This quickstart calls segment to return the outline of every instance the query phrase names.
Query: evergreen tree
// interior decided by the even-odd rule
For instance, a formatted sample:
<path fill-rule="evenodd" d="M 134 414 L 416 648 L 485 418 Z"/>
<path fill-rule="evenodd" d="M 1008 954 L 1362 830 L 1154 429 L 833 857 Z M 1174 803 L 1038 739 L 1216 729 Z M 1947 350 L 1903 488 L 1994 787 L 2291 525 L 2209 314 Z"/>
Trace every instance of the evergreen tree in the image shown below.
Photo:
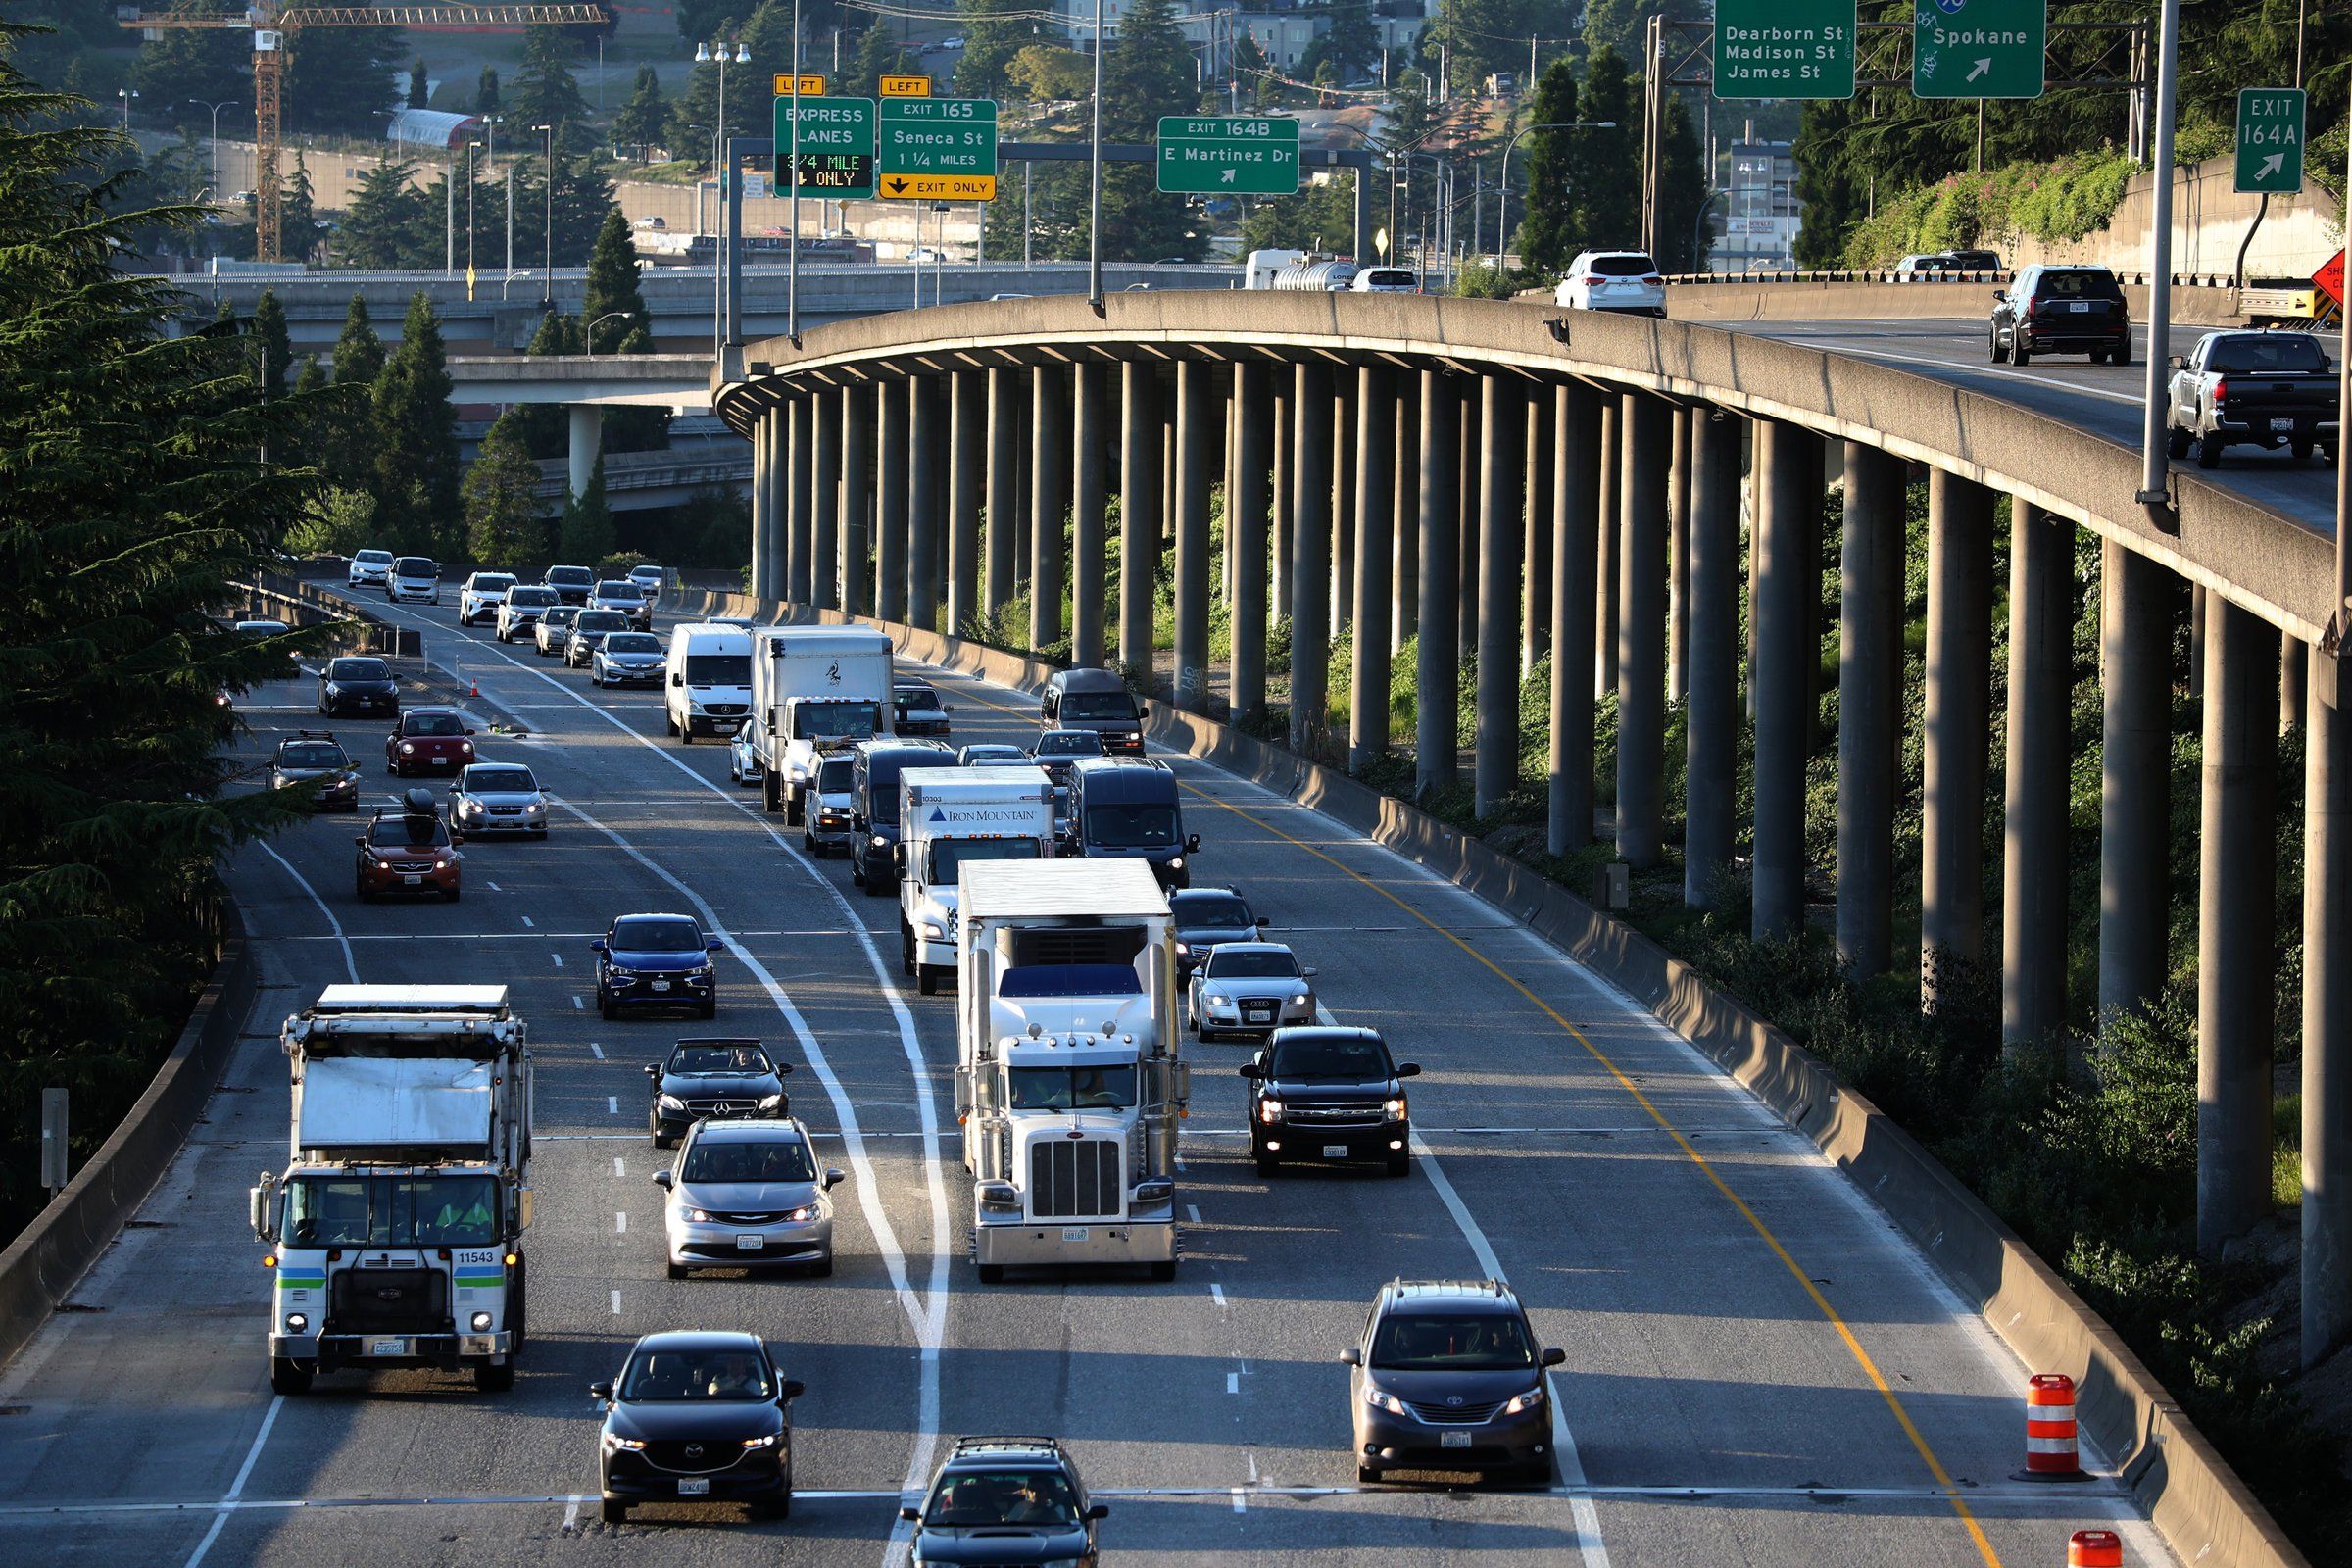
<path fill-rule="evenodd" d="M 1011 86 L 1032 101 L 1063 101 L 1083 99 L 1092 91 L 1092 66 L 1090 57 L 1077 51 L 1040 44 L 1032 44 L 1017 51 L 1006 70 Z"/>
<path fill-rule="evenodd" d="M 565 151 L 560 142 L 556 153 L 552 212 L 547 203 L 548 176 L 537 157 L 526 160 L 518 167 L 514 190 L 517 220 L 515 251 L 517 266 L 541 267 L 551 218 L 556 267 L 578 267 L 588 260 L 607 214 L 613 210 L 614 188 L 587 156 Z"/>
<path fill-rule="evenodd" d="M 423 196 L 411 184 L 416 165 L 405 160 L 387 161 L 365 172 L 338 231 L 336 249 L 342 262 L 355 268 L 391 269 L 411 265 L 413 240 L 422 220 Z"/>
<path fill-rule="evenodd" d="M 772 131 L 771 92 L 774 77 L 792 73 L 794 66 L 792 42 L 793 0 L 762 0 L 747 20 L 739 36 L 751 57 L 749 65 L 730 65 L 728 82 L 730 106 L 738 90 L 745 92 L 756 122 L 765 118 Z M 802 66 L 814 65 L 804 42 Z"/>
<path fill-rule="evenodd" d="M 607 496 L 605 462 L 601 452 L 593 466 L 589 484 L 584 494 L 567 499 L 561 521 L 556 553 L 560 561 L 593 564 L 613 552 L 617 541 Z"/>
<path fill-rule="evenodd" d="M 288 260 L 307 260 L 318 245 L 320 232 L 315 199 L 315 188 L 308 171 L 304 150 L 296 148 L 292 174 L 281 182 L 280 213 L 281 240 Z"/>
<path fill-rule="evenodd" d="M 618 312 L 617 318 L 602 320 L 593 330 L 595 353 L 615 353 L 634 331 L 650 335 L 651 319 L 640 289 L 641 267 L 633 245 L 629 221 L 617 205 L 608 209 L 588 261 L 581 319 L 592 322 Z"/>
<path fill-rule="evenodd" d="M 1037 163 L 1029 173 L 1028 218 L 1024 218 L 1023 175 L 1011 172 L 1000 182 L 998 198 L 985 206 L 986 251 L 991 259 L 1017 260 L 1026 252 L 1035 261 L 1085 260 L 1089 253 L 1088 174 L 1084 163 Z"/>
<path fill-rule="evenodd" d="M 1304 9 L 1307 17 L 1324 22 L 1325 27 L 1302 59 L 1302 66 L 1318 67 L 1327 61 L 1333 68 L 1332 75 L 1338 85 L 1360 80 L 1372 73 L 1381 56 L 1380 33 L 1373 24 L 1370 6 L 1361 0 L 1322 0 Z"/>
<path fill-rule="evenodd" d="M 330 384 L 327 370 L 323 362 L 315 356 L 304 356 L 301 361 L 301 367 L 293 388 L 295 397 L 316 400 Z"/>
<path fill-rule="evenodd" d="M 568 449 L 568 411 L 559 404 L 530 404 L 512 407 L 506 416 L 517 421 L 518 431 L 530 456 L 535 460 L 550 460 L 564 456 Z M 586 350 L 581 318 L 552 311 L 543 317 L 524 352 L 531 356 L 564 356 L 581 354 Z"/>
<path fill-rule="evenodd" d="M 587 106 L 570 68 L 576 46 L 564 27 L 548 24 L 533 24 L 525 28 L 524 58 L 511 95 L 510 120 L 523 127 L 545 124 L 558 127 L 559 138 L 584 134 L 588 119 Z"/>
<path fill-rule="evenodd" d="M 177 126 L 209 133 L 214 120 L 207 105 L 223 102 L 220 123 L 251 125 L 252 55 L 250 35 L 234 28 L 165 28 L 140 44 L 127 83 L 142 94 L 142 102 Z M 150 8 L 175 16 L 243 16 L 241 0 L 176 0 L 169 6 Z"/>
<path fill-rule="evenodd" d="M 406 103 L 408 109 L 421 110 L 429 106 L 429 80 L 426 64 L 420 56 L 413 62 L 410 72 Z"/>
<path fill-rule="evenodd" d="M 1562 263 L 1584 249 L 1641 249 L 1641 120 L 1638 85 L 1623 57 L 1605 45 L 1592 52 L 1579 94 L 1580 119 L 1589 122 L 1614 122 L 1614 128 L 1568 131 L 1558 160 L 1565 184 L 1564 234 L 1570 248 Z"/>
<path fill-rule="evenodd" d="M 320 465 L 333 485 L 352 490 L 366 491 L 372 482 L 374 466 L 374 430 L 370 405 L 373 384 L 382 371 L 386 354 L 372 325 L 362 294 L 354 292 L 343 329 L 332 351 L 333 383 L 341 395 L 328 417 L 319 441 Z"/>
<path fill-rule="evenodd" d="M 373 328 L 364 294 L 355 291 L 347 315 L 346 322 L 332 352 L 333 378 L 337 384 L 371 384 L 382 369 L 385 356 L 379 337 Z"/>
<path fill-rule="evenodd" d="M 1667 272 L 1689 272 L 1704 270 L 1706 242 L 1699 230 L 1699 216 L 1708 194 L 1708 180 L 1696 128 L 1682 95 L 1669 91 L 1666 98 L 1659 191 L 1659 255 L 1655 258 Z"/>
<path fill-rule="evenodd" d="M 1233 69 L 1244 98 L 1254 107 L 1263 108 L 1275 101 L 1280 86 L 1271 79 L 1271 64 L 1253 34 L 1246 28 L 1239 29 L 1233 51 Z"/>
<path fill-rule="evenodd" d="M 1148 141 L 1155 137 L 1157 117 L 1191 108 L 1197 100 L 1193 56 L 1176 24 L 1170 0 L 1135 0 L 1122 18 L 1120 34 L 1104 61 L 1104 137 L 1118 141 Z M 1157 191 L 1156 171 L 1148 165 L 1106 164 L 1103 178 L 1102 245 L 1105 256 L 1123 260 L 1155 260 L 1178 255 L 1193 261 L 1206 253 L 1206 222 L 1196 218 L 1185 197 Z"/>
<path fill-rule="evenodd" d="M 401 100 L 403 34 L 398 27 L 300 28 L 283 37 L 287 58 L 282 92 L 284 128 L 379 140 L 383 131 L 376 113 Z"/>
<path fill-rule="evenodd" d="M 542 474 L 526 449 L 512 413 L 493 421 L 462 482 L 466 546 L 473 561 L 521 566 L 548 559 L 549 533 L 546 519 L 541 515 L 535 490 Z"/>
<path fill-rule="evenodd" d="M 292 351 L 284 310 L 273 289 L 265 288 L 258 301 L 247 335 L 255 379 L 264 400 L 280 398 L 286 393 Z"/>
<path fill-rule="evenodd" d="M 1483 93 L 1486 77 L 1496 73 L 1524 73 L 1527 68 L 1527 43 L 1531 36 L 1558 36 L 1566 11 L 1553 0 L 1442 0 L 1423 35 L 1422 62 L 1434 72 L 1442 58 L 1446 61 L 1452 87 L 1458 93 Z"/>
<path fill-rule="evenodd" d="M 964 46 L 953 79 L 956 95 L 1001 98 L 1009 95 L 1008 68 L 1015 54 L 1032 40 L 1025 15 L 1023 0 L 956 0 Z M 1131 9 L 1121 23 L 1121 43 L 1133 13 Z"/>
<path fill-rule="evenodd" d="M 645 162 L 650 147 L 664 140 L 670 109 L 662 92 L 658 74 L 649 64 L 639 68 L 632 95 L 615 114 L 612 127 L 612 139 L 615 146 L 631 149 L 638 162 Z"/>
<path fill-rule="evenodd" d="M 440 327 L 427 297 L 421 290 L 413 296 L 404 318 L 401 343 L 385 362 L 372 389 L 371 409 L 374 442 L 374 493 L 380 517 L 397 548 L 447 558 L 455 557 L 461 529 L 456 417 Z"/>
<path fill-rule="evenodd" d="M 1603 48 L 1612 49 L 1628 60 L 1641 60 L 1644 46 L 1648 17 L 1669 9 L 1654 0 L 1586 0 L 1579 29 L 1582 52 L 1588 59 Z"/>
<path fill-rule="evenodd" d="M 501 113 L 502 85 L 499 71 L 493 66 L 485 66 L 480 74 L 471 112 L 476 116 L 487 116 Z"/>
<path fill-rule="evenodd" d="M 710 129 L 718 121 L 721 69 L 716 59 L 694 66 L 685 88 L 673 106 L 669 132 L 673 153 L 699 163 L 708 164 L 712 152 Z M 766 77 L 755 78 L 752 66 L 734 62 L 735 43 L 730 39 L 727 45 L 728 60 L 724 74 L 726 129 L 735 136 L 767 135 L 772 131 L 771 84 Z"/>
<path fill-rule="evenodd" d="M 1578 194 L 1570 188 L 1570 162 L 1574 137 L 1608 133 L 1566 129 L 1535 129 L 1527 137 L 1525 208 L 1515 243 L 1523 270 L 1545 278 L 1555 278 L 1582 248 L 1570 207 Z M 1529 115 L 1534 125 L 1563 125 L 1578 121 L 1578 88 L 1572 60 L 1564 56 L 1551 62 L 1536 86 Z"/>
<path fill-rule="evenodd" d="M 732 39 L 759 0 L 677 0 L 673 8 L 679 34 L 689 45 L 706 44 L 723 36 Z"/>
<path fill-rule="evenodd" d="M 884 74 L 917 74 L 920 69 L 916 59 L 906 50 L 899 35 L 886 20 L 876 19 L 862 32 L 843 71 L 837 91 L 843 95 L 857 97 L 877 97 L 879 77 Z"/>

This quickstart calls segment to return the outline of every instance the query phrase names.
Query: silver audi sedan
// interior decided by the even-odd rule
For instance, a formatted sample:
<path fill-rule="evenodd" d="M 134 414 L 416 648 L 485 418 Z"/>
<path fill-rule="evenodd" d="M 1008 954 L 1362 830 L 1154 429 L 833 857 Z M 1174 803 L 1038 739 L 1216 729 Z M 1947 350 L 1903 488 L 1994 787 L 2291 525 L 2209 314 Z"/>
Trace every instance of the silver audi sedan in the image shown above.
<path fill-rule="evenodd" d="M 1223 1032 L 1264 1037 L 1280 1026 L 1315 1023 L 1316 997 L 1310 981 L 1317 970 L 1300 966 L 1288 945 L 1259 942 L 1223 943 L 1209 950 L 1191 976 L 1187 993 L 1187 1021 L 1203 1041 Z"/>
<path fill-rule="evenodd" d="M 671 1167 L 653 1173 L 653 1182 L 667 1191 L 664 1212 L 668 1276 L 679 1280 L 697 1268 L 802 1267 L 822 1278 L 832 1272 L 833 1252 L 831 1189 L 846 1178 L 839 1168 L 818 1169 L 808 1129 L 798 1119 L 734 1121 L 709 1118 L 694 1122 Z"/>

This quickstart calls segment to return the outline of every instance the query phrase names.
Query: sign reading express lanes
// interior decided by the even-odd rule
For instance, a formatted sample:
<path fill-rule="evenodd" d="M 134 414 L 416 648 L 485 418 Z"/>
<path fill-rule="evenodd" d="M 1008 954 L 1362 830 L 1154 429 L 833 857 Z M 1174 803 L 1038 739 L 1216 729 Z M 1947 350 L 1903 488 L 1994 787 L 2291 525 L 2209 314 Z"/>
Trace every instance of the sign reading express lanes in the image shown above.
<path fill-rule="evenodd" d="M 798 136 L 793 134 L 793 98 L 781 96 L 774 101 L 774 143 L 793 152 L 788 161 L 796 167 L 799 194 L 832 200 L 872 199 L 875 195 L 875 103 L 858 97 L 800 97 Z M 778 177 L 778 194 L 791 195 L 793 187 L 787 177 Z"/>
<path fill-rule="evenodd" d="M 1164 193 L 1235 193 L 1292 195 L 1298 187 L 1298 122 L 1290 119 L 1172 116 L 1159 118 L 1157 132 L 1157 189 Z"/>
<path fill-rule="evenodd" d="M 2046 0 L 1916 0 L 1912 92 L 1922 99 L 2028 99 L 2041 96 L 2045 86 Z"/>
<path fill-rule="evenodd" d="M 1718 0 L 1713 36 L 1713 94 L 1720 99 L 1851 99 L 1855 90 L 1856 0 Z"/>
<path fill-rule="evenodd" d="M 970 98 L 892 98 L 879 101 L 878 186 L 883 199 L 993 201 L 997 182 L 997 105 L 994 100 Z"/>

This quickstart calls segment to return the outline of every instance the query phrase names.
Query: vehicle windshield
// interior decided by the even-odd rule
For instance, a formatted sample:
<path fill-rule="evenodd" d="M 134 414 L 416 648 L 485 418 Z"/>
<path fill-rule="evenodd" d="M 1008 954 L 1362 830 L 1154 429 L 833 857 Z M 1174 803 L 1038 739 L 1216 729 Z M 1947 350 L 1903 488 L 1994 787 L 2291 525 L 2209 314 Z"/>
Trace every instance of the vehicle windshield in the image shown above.
<path fill-rule="evenodd" d="M 508 603 L 514 608 L 545 608 L 557 603 L 557 592 L 551 587 L 515 587 L 508 594 Z"/>
<path fill-rule="evenodd" d="M 542 618 L 545 623 L 552 627 L 563 627 L 571 625 L 581 612 L 578 607 L 566 606 L 556 606 L 550 608 Z"/>
<path fill-rule="evenodd" d="M 1235 979 L 1294 978 L 1300 977 L 1301 971 L 1294 956 L 1286 952 L 1237 951 L 1220 948 L 1212 952 L 1206 972 L 1210 978 Z"/>
<path fill-rule="evenodd" d="M 550 567 L 544 575 L 544 580 L 552 585 L 580 586 L 594 582 L 593 574 L 588 568 L 575 566 L 559 566 Z"/>
<path fill-rule="evenodd" d="M 501 573 L 484 573 L 475 575 L 472 585 L 477 591 L 497 592 L 512 588 L 515 581 L 514 575 Z"/>
<path fill-rule="evenodd" d="M 979 765 L 999 763 L 1020 763 L 1030 760 L 1018 747 L 1007 745 L 980 745 L 965 748 L 961 760 L 967 765 Z"/>
<path fill-rule="evenodd" d="M 729 1045 L 682 1045 L 675 1051 L 667 1071 L 677 1074 L 756 1074 L 772 1073 L 773 1065 L 761 1047 L 756 1044 Z"/>
<path fill-rule="evenodd" d="M 711 1348 L 688 1350 L 642 1350 L 633 1355 L 616 1392 L 620 1400 L 634 1402 L 708 1400 L 716 1401 L 771 1401 L 776 1394 L 764 1357 L 750 1348 Z"/>
<path fill-rule="evenodd" d="M 353 559 L 358 563 L 372 564 L 385 564 L 391 563 L 393 558 L 389 552 L 379 550 L 368 549 L 357 552 Z"/>
<path fill-rule="evenodd" d="M 953 1529 L 1011 1526 L 1071 1526 L 1078 1523 L 1078 1502 L 1067 1476 L 1053 1468 L 953 1473 L 943 1478 L 925 1509 L 924 1524 Z"/>
<path fill-rule="evenodd" d="M 1591 274 L 1607 277 L 1641 277 L 1657 272 L 1657 269 L 1651 258 L 1642 254 L 1599 255 L 1591 260 L 1590 269 Z"/>
<path fill-rule="evenodd" d="M 706 942 L 694 921 L 682 918 L 628 918 L 614 922 L 609 942 L 610 948 L 635 952 L 679 953 L 701 951 Z"/>
<path fill-rule="evenodd" d="M 286 1182 L 282 1234 L 288 1247 L 443 1247 L 494 1245 L 499 1239 L 499 1197 L 495 1179 L 486 1175 L 407 1176 L 383 1175 L 297 1176 Z"/>
<path fill-rule="evenodd" d="M 405 576 L 437 576 L 436 564 L 427 558 L 408 557 L 396 559 L 395 569 L 398 574 Z"/>
<path fill-rule="evenodd" d="M 686 683 L 691 686 L 749 686 L 751 675 L 751 658 L 747 654 L 689 654 L 685 661 L 684 672 Z"/>
<path fill-rule="evenodd" d="M 528 769 L 520 766 L 501 766 L 493 768 L 474 767 L 466 772 L 464 786 L 468 792 L 484 794 L 528 794 L 536 791 L 535 778 Z"/>
<path fill-rule="evenodd" d="M 2121 289 L 2112 274 L 2103 270 L 2049 271 L 2042 274 L 2035 291 L 2037 297 L 2069 299 L 2092 299 L 2119 302 L 2123 299 Z"/>
<path fill-rule="evenodd" d="M 1368 285 L 1411 288 L 1415 283 L 1415 277 L 1411 272 L 1399 270 L 1376 270 L 1365 275 Z"/>
<path fill-rule="evenodd" d="M 1042 737 L 1038 745 L 1036 755 L 1042 757 L 1103 756 L 1101 738 L 1091 731 L 1065 734 L 1049 734 Z"/>
<path fill-rule="evenodd" d="M 791 732 L 794 739 L 814 740 L 871 737 L 880 729 L 877 704 L 865 701 L 814 701 L 799 703 L 794 710 Z"/>
<path fill-rule="evenodd" d="M 931 759 L 895 756 L 876 756 L 868 759 L 866 786 L 870 799 L 866 814 L 877 825 L 895 825 L 899 820 L 899 779 L 904 768 L 910 765 L 930 765 Z"/>
<path fill-rule="evenodd" d="M 2215 373 L 2243 374 L 2325 370 L 2329 366 L 2324 351 L 2309 335 L 2298 332 L 2267 332 L 2227 337 L 2215 343 L 2207 356 L 2206 369 Z"/>
<path fill-rule="evenodd" d="M 1178 813 L 1174 805 L 1116 805 L 1089 806 L 1084 816 L 1087 842 L 1107 848 L 1163 848 L 1177 844 Z"/>
<path fill-rule="evenodd" d="M 411 713 L 405 722 L 401 733 L 407 737 L 445 738 L 464 736 L 466 727 L 458 715 L 443 713 Z"/>
<path fill-rule="evenodd" d="M 819 767 L 816 787 L 820 793 L 847 792 L 854 787 L 855 760 L 845 758 L 825 760 Z"/>
<path fill-rule="evenodd" d="M 1179 928 L 1207 928 L 1218 929 L 1245 928 L 1254 924 L 1247 904 L 1230 894 L 1179 893 L 1171 903 L 1171 912 Z"/>
<path fill-rule="evenodd" d="M 612 632 L 606 635 L 602 647 L 607 654 L 652 654 L 661 652 L 661 643 L 652 634 L 639 632 Z"/>
<path fill-rule="evenodd" d="M 573 625 L 575 632 L 584 636 L 628 630 L 630 624 L 626 615 L 621 612 L 606 609 L 587 609 L 579 612 Z"/>
<path fill-rule="evenodd" d="M 1430 1311 L 1392 1311 L 1382 1320 L 1375 1334 L 1369 1365 L 1380 1370 L 1498 1371 L 1533 1368 L 1536 1364 L 1522 1321 L 1513 1313 L 1453 1313 Z"/>
<path fill-rule="evenodd" d="M 331 743 L 309 742 L 305 743 L 288 743 L 280 747 L 278 761 L 281 767 L 296 769 L 334 769 L 349 765 L 347 756 L 339 745 Z"/>
<path fill-rule="evenodd" d="M 1024 1110 L 1124 1109 L 1136 1105 L 1135 1069 L 1129 1065 L 1063 1067 L 1008 1067 L 1009 1108 Z"/>
<path fill-rule="evenodd" d="M 1062 717 L 1100 720 L 1136 718 L 1134 700 L 1130 694 L 1123 692 L 1108 693 L 1070 693 L 1062 698 L 1058 711 Z"/>
<path fill-rule="evenodd" d="M 698 1140 L 686 1155 L 679 1178 L 685 1183 L 807 1182 L 816 1178 L 808 1144 L 798 1138 L 753 1140 Z"/>
<path fill-rule="evenodd" d="M 1040 858 L 1037 840 L 1022 838 L 999 839 L 955 839 L 936 842 L 931 849 L 929 881 L 935 885 L 953 884 L 958 880 L 961 867 L 966 864 L 995 860 L 1030 860 Z"/>
<path fill-rule="evenodd" d="M 1284 1040 L 1274 1047 L 1270 1074 L 1281 1081 L 1318 1078 L 1358 1080 L 1389 1077 L 1391 1066 L 1385 1048 L 1374 1040 L 1358 1036 Z"/>
<path fill-rule="evenodd" d="M 361 658 L 345 658 L 332 661 L 327 669 L 328 678 L 333 681 L 386 681 L 391 678 L 388 665 L 380 660 Z"/>
<path fill-rule="evenodd" d="M 941 705 L 936 691 L 928 688 L 902 689 L 894 693 L 894 702 L 905 710 L 937 710 Z"/>
<path fill-rule="evenodd" d="M 373 819 L 368 829 L 368 840 L 371 847 L 395 849 L 424 849 L 445 846 L 450 842 L 446 827 L 438 817 L 400 815 L 388 815 Z"/>
<path fill-rule="evenodd" d="M 602 580 L 596 585 L 595 596 L 599 598 L 612 598 L 627 600 L 633 602 L 642 598 L 635 583 L 619 580 Z"/>

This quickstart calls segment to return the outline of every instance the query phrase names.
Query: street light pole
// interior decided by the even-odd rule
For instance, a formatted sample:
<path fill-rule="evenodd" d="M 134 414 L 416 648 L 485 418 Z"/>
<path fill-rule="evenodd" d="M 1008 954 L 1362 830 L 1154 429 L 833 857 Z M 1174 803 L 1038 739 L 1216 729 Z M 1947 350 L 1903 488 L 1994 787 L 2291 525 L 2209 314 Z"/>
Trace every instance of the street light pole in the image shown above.
<path fill-rule="evenodd" d="M 552 208 L 555 172 L 553 158 L 553 126 L 551 122 L 533 127 L 543 133 L 544 165 L 544 196 L 542 292 L 541 307 L 543 315 L 553 314 L 552 271 L 554 263 L 552 243 Z"/>
<path fill-rule="evenodd" d="M 800 125 L 802 51 L 802 0 L 794 0 L 791 64 L 792 89 L 788 163 L 790 182 L 789 209 L 787 334 L 796 348 L 800 345 L 797 305 L 798 262 L 801 226 L 800 210 L 801 172 L 798 165 L 798 140 Z M 778 169 L 786 168 L 786 160 L 779 159 Z"/>
<path fill-rule="evenodd" d="M 1614 121 L 1598 122 L 1544 122 L 1528 125 L 1517 132 L 1507 141 L 1497 190 L 1498 224 L 1495 266 L 1500 266 L 1507 229 L 1507 180 L 1510 158 L 1519 140 L 1536 131 L 1617 128 Z"/>
<path fill-rule="evenodd" d="M 2143 483 L 2134 499 L 2166 527 L 2172 522 L 2168 481 L 2170 278 L 2172 200 L 2177 173 L 2174 165 L 2178 66 L 2179 0 L 2163 0 L 2160 19 L 2153 146 L 2153 209 L 2150 221 L 2152 245 L 2142 436 Z"/>
<path fill-rule="evenodd" d="M 1092 120 L 1090 155 L 1090 305 L 1099 316 L 1104 312 L 1101 241 L 1102 166 L 1102 110 L 1103 90 L 1104 0 L 1094 0 Z"/>
<path fill-rule="evenodd" d="M 725 167 L 725 78 L 729 57 L 724 41 L 697 46 L 696 63 L 715 62 L 718 68 L 716 122 L 712 131 L 713 169 L 718 180 L 718 193 L 723 212 L 730 185 L 729 172 Z M 724 339 L 724 306 L 728 274 L 731 264 L 723 215 L 714 238 L 713 354 L 718 354 Z M 735 47 L 734 63 L 749 64 L 748 48 L 739 38 Z"/>
<path fill-rule="evenodd" d="M 466 250 L 467 264 L 466 274 L 469 299 L 472 290 L 475 272 L 475 182 L 473 153 L 483 143 L 469 140 L 466 147 L 466 178 L 468 187 L 466 208 L 468 228 Z"/>
<path fill-rule="evenodd" d="M 226 183 L 221 167 L 218 135 L 219 116 L 221 109 L 234 106 L 241 100 L 226 100 L 216 103 L 191 98 L 187 100 L 190 105 L 209 108 L 211 131 L 208 140 L 213 184 L 217 189 Z"/>

